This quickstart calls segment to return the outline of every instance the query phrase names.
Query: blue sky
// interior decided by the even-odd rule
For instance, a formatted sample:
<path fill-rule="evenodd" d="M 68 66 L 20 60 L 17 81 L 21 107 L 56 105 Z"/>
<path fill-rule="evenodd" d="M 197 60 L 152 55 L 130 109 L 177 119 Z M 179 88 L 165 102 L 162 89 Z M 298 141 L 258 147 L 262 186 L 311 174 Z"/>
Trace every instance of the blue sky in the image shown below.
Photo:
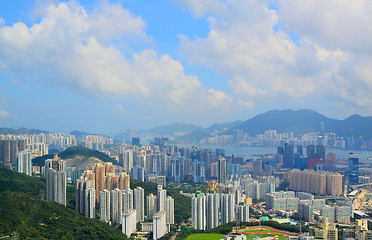
<path fill-rule="evenodd" d="M 372 30 L 370 26 L 372 5 L 368 0 L 345 1 L 331 0 L 327 1 L 311 0 L 231 0 L 227 1 L 209 0 L 153 0 L 92 1 L 16 0 L 0 2 L 0 126 L 36 128 L 56 132 L 77 130 L 114 135 L 124 132 L 128 128 L 146 129 L 175 122 L 191 123 L 203 126 L 240 119 L 245 120 L 272 109 L 312 109 L 330 117 L 342 119 L 352 114 L 372 115 Z"/>

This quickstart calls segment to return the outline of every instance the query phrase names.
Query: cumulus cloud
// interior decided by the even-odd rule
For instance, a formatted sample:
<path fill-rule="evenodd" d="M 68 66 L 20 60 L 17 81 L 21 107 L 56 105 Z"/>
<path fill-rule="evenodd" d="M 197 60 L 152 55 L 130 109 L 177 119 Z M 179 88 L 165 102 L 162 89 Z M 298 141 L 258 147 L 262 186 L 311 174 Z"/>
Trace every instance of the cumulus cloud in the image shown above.
<path fill-rule="evenodd" d="M 210 2 L 196 1 L 182 1 L 186 7 L 199 16 L 203 12 L 208 19 L 210 30 L 206 37 L 197 37 L 190 39 L 181 35 L 181 51 L 192 63 L 204 65 L 220 72 L 226 73 L 230 76 L 229 85 L 237 101 L 252 102 L 266 100 L 272 100 L 279 96 L 286 96 L 293 99 L 298 99 L 310 97 L 318 97 L 330 99 L 348 104 L 362 106 L 372 111 L 371 105 L 372 97 L 368 92 L 372 91 L 370 72 L 372 31 L 370 27 L 372 4 L 365 0 L 349 1 L 279 0 L 276 8 L 271 8 L 268 1 L 244 0 L 215 1 L 217 5 L 224 4 L 225 8 L 219 7 L 217 11 L 203 11 L 199 9 L 207 9 Z"/>
<path fill-rule="evenodd" d="M 88 12 L 76 1 L 48 5 L 45 10 L 38 12 L 44 14 L 39 23 L 35 23 L 29 27 L 20 21 L 12 26 L 3 25 L 0 29 L 0 50 L 3 62 L 0 66 L 6 66 L 9 71 L 21 72 L 33 80 L 50 87 L 56 87 L 109 95 L 133 100 L 151 105 L 158 105 L 175 111 L 198 110 L 216 106 L 225 99 L 204 87 L 197 77 L 186 75 L 181 63 L 168 55 L 158 55 L 154 50 L 148 49 L 133 53 L 131 49 L 120 49 L 111 42 L 118 41 L 125 44 L 127 39 L 141 39 L 148 40 L 143 19 L 134 15 L 117 3 L 102 2 L 100 7 Z"/>
<path fill-rule="evenodd" d="M 10 115 L 5 109 L 4 111 L 0 105 L 0 118 L 6 118 L 10 117 Z"/>

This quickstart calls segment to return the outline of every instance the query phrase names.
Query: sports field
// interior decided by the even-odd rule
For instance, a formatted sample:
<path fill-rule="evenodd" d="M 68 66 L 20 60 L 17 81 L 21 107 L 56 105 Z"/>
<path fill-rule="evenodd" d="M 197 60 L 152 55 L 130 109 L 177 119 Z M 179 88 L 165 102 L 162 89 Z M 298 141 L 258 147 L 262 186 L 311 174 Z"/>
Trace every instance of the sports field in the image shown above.
<path fill-rule="evenodd" d="M 278 236 L 280 240 L 284 240 L 286 235 L 297 235 L 299 234 L 278 230 L 274 228 L 266 226 L 255 226 L 253 227 L 248 227 L 244 229 L 239 229 L 238 232 L 242 233 L 247 235 L 247 240 L 249 240 L 253 239 L 257 237 L 261 238 Z M 216 240 L 223 239 L 225 235 L 219 234 L 192 234 L 186 239 L 189 240 Z"/>
<path fill-rule="evenodd" d="M 194 234 L 190 235 L 187 239 L 188 240 L 216 240 L 223 239 L 224 237 L 224 235 L 220 234 Z"/>

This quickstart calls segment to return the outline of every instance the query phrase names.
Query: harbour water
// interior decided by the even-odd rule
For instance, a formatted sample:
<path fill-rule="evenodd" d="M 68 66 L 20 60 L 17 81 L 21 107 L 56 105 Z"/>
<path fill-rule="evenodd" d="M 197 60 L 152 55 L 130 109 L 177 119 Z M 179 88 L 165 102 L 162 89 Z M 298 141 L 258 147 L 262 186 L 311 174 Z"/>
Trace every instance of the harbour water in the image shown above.
<path fill-rule="evenodd" d="M 203 144 L 199 144 L 198 147 L 205 149 L 210 149 L 214 151 L 217 149 L 224 149 L 226 155 L 232 155 L 244 157 L 246 159 L 256 159 L 260 157 L 259 155 L 272 154 L 277 153 L 277 147 L 263 147 L 247 146 L 225 145 L 217 145 Z M 367 159 L 372 157 L 372 151 L 368 150 L 351 150 L 332 148 L 326 147 L 326 155 L 329 153 L 335 153 L 337 159 L 348 159 L 349 153 L 352 152 L 359 155 L 360 162 L 365 162 L 372 161 Z M 186 147 L 191 147 L 196 145 L 183 145 Z"/>

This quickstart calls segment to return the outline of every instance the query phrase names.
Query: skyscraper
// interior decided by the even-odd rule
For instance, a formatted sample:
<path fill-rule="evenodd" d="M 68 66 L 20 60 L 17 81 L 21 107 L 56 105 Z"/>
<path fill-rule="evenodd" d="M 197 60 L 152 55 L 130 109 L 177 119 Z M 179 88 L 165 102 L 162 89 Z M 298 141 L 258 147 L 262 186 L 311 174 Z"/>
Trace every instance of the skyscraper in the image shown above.
<path fill-rule="evenodd" d="M 192 222 L 195 229 L 201 230 L 205 230 L 206 228 L 206 198 L 204 194 L 199 192 L 194 195 L 196 196 L 192 198 Z"/>
<path fill-rule="evenodd" d="M 133 190 L 132 190 L 129 188 L 128 188 L 123 191 L 123 212 L 125 212 L 131 209 L 134 209 L 133 204 Z"/>
<path fill-rule="evenodd" d="M 110 220 L 110 192 L 106 189 L 102 190 L 104 191 L 100 191 L 99 195 L 100 201 L 100 220 L 104 221 L 105 222 L 109 222 Z"/>
<path fill-rule="evenodd" d="M 113 189 L 115 190 L 111 190 L 110 200 L 111 216 L 111 221 L 113 224 L 116 223 L 121 223 L 122 219 L 122 203 L 123 205 L 122 196 L 122 191 L 118 188 Z"/>
<path fill-rule="evenodd" d="M 239 203 L 241 204 L 237 205 L 237 209 L 236 218 L 237 221 L 245 222 L 249 222 L 249 206 L 244 204 L 245 203 Z"/>
<path fill-rule="evenodd" d="M 154 194 L 149 194 L 146 199 L 147 199 L 147 214 L 146 212 L 147 218 L 148 220 L 152 220 L 154 215 L 155 215 L 156 211 L 156 196 L 152 195 Z"/>
<path fill-rule="evenodd" d="M 122 232 L 127 235 L 128 239 L 131 235 L 131 234 L 135 232 L 136 230 L 136 211 L 135 209 L 131 209 L 129 210 L 124 212 L 124 213 L 122 216 Z"/>
<path fill-rule="evenodd" d="M 160 211 L 156 213 L 153 218 L 153 239 L 158 239 L 162 237 L 167 232 L 166 225 L 166 214 L 164 211 Z"/>
<path fill-rule="evenodd" d="M 234 221 L 235 213 L 235 209 L 234 211 L 235 206 L 234 202 L 234 194 L 222 194 L 221 197 L 221 224 L 222 224 Z"/>
<path fill-rule="evenodd" d="M 136 187 L 138 188 L 134 189 L 134 209 L 136 209 L 136 221 L 143 221 L 144 219 L 144 189 L 140 187 Z"/>
<path fill-rule="evenodd" d="M 162 185 L 158 185 L 158 191 L 156 203 L 157 207 L 157 211 L 166 211 L 166 199 L 167 197 L 166 190 L 163 189 Z"/>
<path fill-rule="evenodd" d="M 206 194 L 206 227 L 207 229 L 211 229 L 216 227 L 220 225 L 219 219 L 220 207 L 220 195 L 214 192 L 212 194 L 211 192 Z"/>
<path fill-rule="evenodd" d="M 31 159 L 32 159 L 32 152 L 26 149 L 17 153 L 17 171 L 25 174 L 31 176 L 32 174 L 32 163 Z"/>
<path fill-rule="evenodd" d="M 293 168 L 294 164 L 294 154 L 293 145 L 291 144 L 286 143 L 283 150 L 283 167 L 286 168 Z"/>
<path fill-rule="evenodd" d="M 217 164 L 218 168 L 218 182 L 221 183 L 225 184 L 226 182 L 226 159 L 222 157 L 219 157 L 218 162 L 218 166 Z"/>
<path fill-rule="evenodd" d="M 349 157 L 349 184 L 358 184 L 359 182 L 359 158 L 357 154 L 352 154 L 354 153 L 350 152 Z"/>
<path fill-rule="evenodd" d="M 166 223 L 169 224 L 174 224 L 174 199 L 172 197 L 168 196 L 166 200 Z"/>
<path fill-rule="evenodd" d="M 45 170 L 46 180 L 47 200 L 50 201 L 54 201 L 64 205 L 66 205 L 66 175 L 63 160 L 60 160 L 56 154 L 53 159 L 49 159 L 45 160 Z"/>

